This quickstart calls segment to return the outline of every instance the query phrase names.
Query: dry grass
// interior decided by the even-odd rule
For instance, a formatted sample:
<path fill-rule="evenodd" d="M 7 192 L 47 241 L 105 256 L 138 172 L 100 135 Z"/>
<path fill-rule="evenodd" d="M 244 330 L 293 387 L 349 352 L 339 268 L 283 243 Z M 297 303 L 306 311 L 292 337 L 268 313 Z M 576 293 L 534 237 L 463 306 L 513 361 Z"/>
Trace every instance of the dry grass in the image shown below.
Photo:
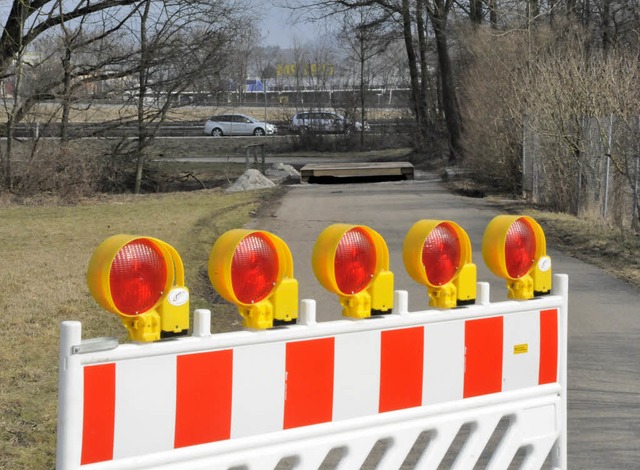
<path fill-rule="evenodd" d="M 37 206 L 0 206 L 0 280 L 0 311 L 3 317 L 3 327 L 0 333 L 0 360 L 3 366 L 0 372 L 0 469 L 25 470 L 53 468 L 55 460 L 58 337 L 60 321 L 77 319 L 83 323 L 83 337 L 114 336 L 124 339 L 123 329 L 115 316 L 101 310 L 89 295 L 85 280 L 86 267 L 92 252 L 103 239 L 115 233 L 127 233 L 157 237 L 173 245 L 180 253 L 185 266 L 187 283 L 192 292 L 192 309 L 212 304 L 213 293 L 206 276 L 206 265 L 210 248 L 217 237 L 226 229 L 243 226 L 262 203 L 281 190 L 227 194 L 214 190 L 160 195 L 106 197 L 72 206 L 44 204 Z M 213 330 L 219 331 L 231 329 L 237 321 L 227 306 L 215 306 Z"/>
<path fill-rule="evenodd" d="M 629 231 L 622 231 L 605 223 L 600 219 L 581 219 L 567 214 L 553 213 L 531 209 L 523 211 L 537 220 L 544 228 L 548 244 L 574 257 L 598 266 L 615 276 L 635 286 L 640 288 L 640 234 L 635 234 Z"/>
<path fill-rule="evenodd" d="M 598 266 L 614 276 L 623 280 L 640 289 L 640 235 L 629 228 L 622 230 L 607 223 L 597 214 L 580 218 L 569 214 L 551 212 L 531 208 L 525 201 L 497 196 L 488 196 L 506 212 L 528 215 L 537 220 L 544 229 L 548 245 L 576 258 Z M 477 186 L 471 181 L 464 178 L 459 178 L 446 182 L 449 189 L 465 196 L 479 197 L 491 192 L 486 188 Z"/>

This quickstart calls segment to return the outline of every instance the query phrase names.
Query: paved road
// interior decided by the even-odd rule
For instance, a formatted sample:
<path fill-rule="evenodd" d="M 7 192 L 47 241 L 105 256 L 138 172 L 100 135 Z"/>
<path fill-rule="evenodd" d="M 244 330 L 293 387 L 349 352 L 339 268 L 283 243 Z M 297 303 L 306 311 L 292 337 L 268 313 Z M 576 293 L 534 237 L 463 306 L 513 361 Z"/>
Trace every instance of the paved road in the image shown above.
<path fill-rule="evenodd" d="M 555 273 L 569 273 L 570 290 L 569 309 L 569 469 L 640 469 L 640 307 L 640 291 L 607 275 L 604 271 L 561 254 L 549 247 Z M 391 254 L 391 267 L 396 279 L 396 289 L 408 290 L 410 311 L 423 309 L 427 306 L 426 292 L 409 278 L 402 263 L 401 248 L 405 233 L 415 221 L 425 218 L 450 219 L 460 224 L 471 238 L 479 280 L 490 282 L 492 302 L 506 299 L 505 283 L 491 274 L 485 266 L 480 253 L 482 235 L 488 222 L 501 211 L 499 207 L 481 199 L 472 199 L 450 194 L 434 176 L 424 175 L 420 179 L 404 182 L 334 185 L 295 185 L 272 212 L 254 221 L 252 227 L 272 231 L 288 242 L 294 256 L 295 276 L 300 284 L 300 298 L 316 298 L 319 321 L 338 319 L 340 310 L 338 301 L 320 287 L 313 274 L 311 266 L 312 247 L 319 233 L 331 223 L 342 222 L 369 225 L 386 239 Z"/>
<path fill-rule="evenodd" d="M 316 163 L 337 163 L 354 162 L 354 156 L 346 154 L 342 156 L 332 156 L 329 162 L 326 156 L 322 155 L 317 156 L 299 155 L 271 155 L 267 154 L 265 157 L 265 164 L 270 165 L 280 163 L 297 167 L 301 167 L 307 164 Z M 238 155 L 232 155 L 229 156 L 193 157 L 180 157 L 160 158 L 159 161 L 166 161 L 186 163 L 244 163 L 248 160 L 246 156 Z M 362 161 L 369 161 L 369 157 L 362 157 Z M 253 156 L 250 156 L 250 163 L 254 163 Z"/>

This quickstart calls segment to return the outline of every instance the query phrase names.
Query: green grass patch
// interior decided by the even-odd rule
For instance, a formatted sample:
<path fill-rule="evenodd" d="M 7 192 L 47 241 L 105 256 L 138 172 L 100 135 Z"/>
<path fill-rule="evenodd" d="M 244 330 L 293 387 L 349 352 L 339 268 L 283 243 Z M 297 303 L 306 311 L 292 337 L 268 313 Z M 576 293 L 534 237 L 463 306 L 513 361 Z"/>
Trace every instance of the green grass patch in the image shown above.
<path fill-rule="evenodd" d="M 3 366 L 0 370 L 0 469 L 27 470 L 55 468 L 59 324 L 66 319 L 82 321 L 83 337 L 114 336 L 126 341 L 125 331 L 116 316 L 103 311 L 90 296 L 85 279 L 88 262 L 94 249 L 108 236 L 121 233 L 156 237 L 174 246 L 180 254 L 184 263 L 187 285 L 192 293 L 191 308 L 207 307 L 213 310 L 212 331 L 226 331 L 240 327 L 239 318 L 232 307 L 218 299 L 209 283 L 206 269 L 210 250 L 217 237 L 226 230 L 244 226 L 266 201 L 281 194 L 282 189 L 227 194 L 218 190 L 138 196 L 112 196 L 88 201 L 72 206 L 45 205 L 0 207 L 0 280 L 0 309 L 4 326 L 0 332 L 0 360 Z"/>

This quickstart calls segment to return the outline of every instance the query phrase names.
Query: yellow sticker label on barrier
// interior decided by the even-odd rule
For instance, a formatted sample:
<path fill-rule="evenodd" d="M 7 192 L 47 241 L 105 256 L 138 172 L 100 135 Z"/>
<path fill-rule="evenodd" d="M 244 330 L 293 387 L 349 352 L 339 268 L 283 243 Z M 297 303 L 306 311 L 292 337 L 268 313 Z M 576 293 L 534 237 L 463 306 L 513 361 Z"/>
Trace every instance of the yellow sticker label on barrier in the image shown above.
<path fill-rule="evenodd" d="M 522 344 L 514 345 L 514 354 L 521 354 L 528 353 L 528 344 L 526 343 L 524 344 Z"/>

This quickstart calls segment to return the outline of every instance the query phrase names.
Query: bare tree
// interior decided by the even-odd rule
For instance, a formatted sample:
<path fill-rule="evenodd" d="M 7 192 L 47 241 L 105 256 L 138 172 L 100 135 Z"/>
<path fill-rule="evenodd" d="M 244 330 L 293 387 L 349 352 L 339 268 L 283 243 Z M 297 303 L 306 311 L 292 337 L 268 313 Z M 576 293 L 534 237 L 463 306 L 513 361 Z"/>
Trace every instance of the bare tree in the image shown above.
<path fill-rule="evenodd" d="M 376 12 L 368 8 L 361 8 L 353 12 L 347 12 L 344 17 L 340 37 L 343 43 L 348 46 L 349 59 L 354 61 L 357 65 L 357 80 L 359 91 L 359 104 L 360 114 L 359 119 L 361 123 L 365 124 L 367 111 L 366 93 L 377 72 L 373 59 L 381 55 L 392 41 L 393 37 L 388 30 L 388 23 L 375 14 Z M 360 127 L 360 144 L 364 143 L 365 125 Z"/>
<path fill-rule="evenodd" d="M 334 67 L 329 65 L 335 63 L 335 58 L 330 43 L 324 40 L 313 43 L 302 44 L 297 41 L 294 42 L 292 72 L 292 76 L 296 93 L 296 106 L 311 109 L 318 106 L 323 101 L 322 96 L 330 91 L 335 72 Z"/>
<path fill-rule="evenodd" d="M 16 0 L 0 40 L 0 70 L 5 78 L 13 75 L 16 84 L 22 84 L 25 52 L 40 38 L 55 39 L 55 33 L 59 33 L 58 48 L 49 48 L 45 58 L 41 53 L 38 58 L 41 64 L 52 63 L 52 58 L 59 58 L 61 65 L 54 73 L 46 73 L 47 67 L 30 67 L 41 77 L 30 91 L 18 87 L 9 115 L 7 135 L 12 136 L 14 126 L 24 118 L 32 107 L 45 97 L 55 96 L 62 100 L 62 141 L 69 140 L 67 127 L 73 94 L 88 84 L 106 84 L 118 80 L 129 83 L 136 106 L 135 118 L 138 128 L 138 137 L 135 141 L 136 180 L 135 191 L 139 191 L 145 158 L 144 153 L 168 112 L 178 102 L 175 98 L 204 77 L 218 75 L 225 66 L 231 42 L 239 31 L 252 30 L 240 3 L 224 0 L 103 0 L 94 2 L 78 1 L 32 1 Z M 5 185 L 12 180 L 10 137 L 4 157 L 3 173 Z M 150 93 L 162 98 L 151 108 L 145 100 Z M 128 142 L 118 145 L 121 150 L 131 151 Z"/>
<path fill-rule="evenodd" d="M 136 120 L 138 134 L 134 151 L 136 165 L 134 193 L 139 193 L 141 189 L 144 166 L 147 159 L 146 150 L 153 141 L 159 128 L 165 120 L 169 111 L 179 105 L 178 99 L 181 94 L 188 90 L 203 77 L 209 74 L 214 67 L 220 72 L 233 63 L 229 54 L 232 47 L 243 43 L 237 39 L 243 34 L 251 34 L 255 30 L 249 20 L 236 11 L 233 5 L 222 1 L 192 0 L 188 2 L 181 0 L 147 0 L 140 14 L 138 35 L 133 34 L 138 43 L 131 69 L 137 70 L 137 87 L 133 95 L 136 106 Z M 244 82 L 247 67 L 241 67 L 245 72 L 238 80 Z"/>
<path fill-rule="evenodd" d="M 11 163 L 13 150 L 12 145 L 15 125 L 21 121 L 30 108 L 42 98 L 42 90 L 38 93 L 33 93 L 23 98 L 22 89 L 25 53 L 33 42 L 55 28 L 97 12 L 125 7 L 135 7 L 137 2 L 133 0 L 101 0 L 91 3 L 80 0 L 74 1 L 52 0 L 14 0 L 4 24 L 4 28 L 0 37 L 0 78 L 14 77 L 15 81 L 13 104 L 9 113 L 6 126 L 7 142 L 4 157 L 3 171 L 4 175 L 3 182 L 6 188 L 12 186 L 13 174 Z M 52 88 L 56 85 L 51 83 L 47 88 Z"/>
<path fill-rule="evenodd" d="M 113 9 L 118 9 L 124 7 L 135 6 L 141 0 L 98 0 L 90 3 L 85 0 L 13 0 L 0 37 L 0 73 L 4 74 L 11 65 L 16 56 L 37 38 L 46 32 L 59 26 L 98 12 Z M 25 24 L 29 25 L 25 31 Z"/>
<path fill-rule="evenodd" d="M 429 69 L 427 49 L 430 38 L 425 23 L 427 17 L 431 23 L 436 47 L 439 77 L 442 90 L 442 101 L 449 142 L 449 162 L 456 164 L 464 158 L 460 142 L 462 125 L 457 96 L 455 74 L 449 48 L 449 15 L 455 5 L 454 0 L 327 0 L 318 2 L 298 4 L 297 8 L 308 11 L 310 15 L 343 15 L 346 11 L 364 8 L 378 9 L 380 16 L 397 25 L 404 40 L 408 61 L 414 115 L 418 132 L 417 148 L 424 149 L 429 139 L 428 108 L 425 102 L 430 84 L 428 71 Z"/>

